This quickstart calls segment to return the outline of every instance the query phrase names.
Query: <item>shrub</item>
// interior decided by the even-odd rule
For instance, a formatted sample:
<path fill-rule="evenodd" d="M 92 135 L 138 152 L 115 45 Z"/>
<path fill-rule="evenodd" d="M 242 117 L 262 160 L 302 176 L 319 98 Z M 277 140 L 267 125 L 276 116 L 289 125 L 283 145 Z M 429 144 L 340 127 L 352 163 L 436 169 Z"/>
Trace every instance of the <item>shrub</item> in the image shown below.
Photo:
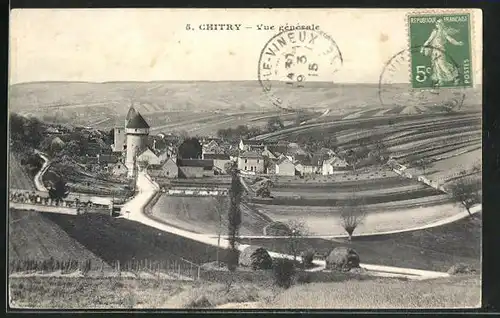
<path fill-rule="evenodd" d="M 296 278 L 297 283 L 302 284 L 306 284 L 311 283 L 312 279 L 312 274 L 308 272 L 300 272 L 297 276 L 297 280 Z"/>
<path fill-rule="evenodd" d="M 212 303 L 210 301 L 205 295 L 202 295 L 200 296 L 186 304 L 185 308 L 208 308 L 213 307 Z"/>
<path fill-rule="evenodd" d="M 343 272 L 349 271 L 353 268 L 358 268 L 360 263 L 360 259 L 358 254 L 354 249 L 345 247 L 338 247 L 333 249 L 331 253 L 327 256 L 326 261 L 326 268 L 334 270 L 345 271 Z"/>
<path fill-rule="evenodd" d="M 450 267 L 450 268 L 447 273 L 451 275 L 462 274 L 466 274 L 475 273 L 476 271 L 475 269 L 470 266 L 466 264 L 460 263 L 459 263 Z"/>
<path fill-rule="evenodd" d="M 278 287 L 289 288 L 292 284 L 293 277 L 295 273 L 295 266 L 294 262 L 288 259 L 279 259 L 275 262 L 273 270 L 275 283 Z"/>
<path fill-rule="evenodd" d="M 265 227 L 264 228 L 264 235 L 275 236 L 288 236 L 292 233 L 291 232 L 290 228 L 285 223 L 281 222 L 275 222 L 271 223 Z"/>
<path fill-rule="evenodd" d="M 302 256 L 302 261 L 303 265 L 307 268 L 309 268 L 313 266 L 313 260 L 315 255 L 315 251 L 311 249 L 308 250 L 302 253 L 301 258 Z"/>
<path fill-rule="evenodd" d="M 266 269 L 271 269 L 273 264 L 272 259 L 266 249 L 256 246 L 249 246 L 243 250 L 240 254 L 239 259 L 239 263 L 244 266 L 250 267 L 255 270 Z"/>

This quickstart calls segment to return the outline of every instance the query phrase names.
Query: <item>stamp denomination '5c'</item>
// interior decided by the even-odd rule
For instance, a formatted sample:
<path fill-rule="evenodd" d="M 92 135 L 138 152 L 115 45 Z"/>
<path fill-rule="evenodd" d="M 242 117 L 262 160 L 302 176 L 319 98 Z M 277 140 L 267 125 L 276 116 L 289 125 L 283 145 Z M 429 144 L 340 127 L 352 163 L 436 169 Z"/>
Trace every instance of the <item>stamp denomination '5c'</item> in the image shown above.
<path fill-rule="evenodd" d="M 412 14 L 408 15 L 410 47 L 420 47 L 419 51 L 411 50 L 411 82 L 413 88 L 461 87 L 473 87 L 472 72 L 470 13 L 444 13 L 442 14 Z"/>

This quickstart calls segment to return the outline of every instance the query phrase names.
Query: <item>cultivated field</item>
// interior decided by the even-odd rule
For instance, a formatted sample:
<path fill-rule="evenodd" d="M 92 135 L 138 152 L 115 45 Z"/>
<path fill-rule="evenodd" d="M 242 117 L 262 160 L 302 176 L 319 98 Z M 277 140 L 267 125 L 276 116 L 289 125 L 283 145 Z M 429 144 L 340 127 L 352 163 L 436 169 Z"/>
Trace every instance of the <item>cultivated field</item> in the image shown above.
<path fill-rule="evenodd" d="M 161 221 L 183 229 L 199 233 L 208 234 L 218 233 L 219 229 L 219 216 L 216 203 L 213 197 L 188 197 L 163 195 L 155 205 L 152 210 L 153 216 Z M 272 220 L 267 217 L 256 212 L 246 205 L 242 204 L 241 208 L 242 214 L 242 225 L 240 231 L 241 235 L 263 235 L 263 228 Z M 226 235 L 228 227 L 227 220 L 227 208 L 223 208 L 221 217 L 222 221 L 220 228 L 222 234 Z"/>
<path fill-rule="evenodd" d="M 479 276 L 475 275 L 425 281 L 402 281 L 386 279 L 380 279 L 372 281 L 350 281 L 346 283 L 323 283 L 302 285 L 293 287 L 261 306 L 271 309 L 283 308 L 356 309 L 391 309 L 456 308 L 477 308 L 481 306 L 481 280 Z"/>
<path fill-rule="evenodd" d="M 295 119 L 294 115 L 286 115 L 274 106 L 257 81 L 234 82 L 117 82 L 97 83 L 75 82 L 47 82 L 15 84 L 10 87 L 9 96 L 10 111 L 43 117 L 50 121 L 67 122 L 104 129 L 108 129 L 118 124 L 122 124 L 129 107 L 133 103 L 136 108 L 151 124 L 153 131 L 186 130 L 193 134 L 213 134 L 220 128 L 234 127 L 239 124 L 264 125 L 268 116 L 281 115 L 284 121 Z M 329 122 L 340 119 L 354 119 L 403 115 L 434 112 L 440 107 L 420 108 L 416 111 L 411 111 L 406 107 L 390 104 L 380 105 L 378 85 L 362 84 L 348 84 L 316 83 L 298 91 L 283 87 L 275 86 L 276 95 L 288 96 L 283 106 L 294 109 L 305 108 L 318 111 L 325 114 L 307 122 Z M 467 97 L 462 110 L 480 109 L 481 101 L 480 94 L 481 88 L 467 90 Z M 406 86 L 394 87 L 394 93 L 407 90 Z"/>
<path fill-rule="evenodd" d="M 100 267 L 103 260 L 70 236 L 57 225 L 48 218 L 44 217 L 41 213 L 28 211 L 19 211 L 10 209 L 8 214 L 9 226 L 9 261 L 28 259 L 45 260 L 52 258 L 55 260 L 86 260 L 90 259 L 93 264 Z"/>
<path fill-rule="evenodd" d="M 98 309 L 185 308 L 200 309 L 201 298 L 206 300 L 204 308 L 252 308 L 256 309 L 269 308 L 281 308 L 285 309 L 296 308 L 347 308 L 451 308 L 478 307 L 481 299 L 480 277 L 476 275 L 468 275 L 425 281 L 404 281 L 396 279 L 357 280 L 328 283 L 316 283 L 296 285 L 287 290 L 250 284 L 235 283 L 228 293 L 223 283 L 164 281 L 145 279 L 115 279 L 38 277 L 10 278 L 10 294 L 12 298 L 11 306 L 15 308 L 76 309 Z"/>

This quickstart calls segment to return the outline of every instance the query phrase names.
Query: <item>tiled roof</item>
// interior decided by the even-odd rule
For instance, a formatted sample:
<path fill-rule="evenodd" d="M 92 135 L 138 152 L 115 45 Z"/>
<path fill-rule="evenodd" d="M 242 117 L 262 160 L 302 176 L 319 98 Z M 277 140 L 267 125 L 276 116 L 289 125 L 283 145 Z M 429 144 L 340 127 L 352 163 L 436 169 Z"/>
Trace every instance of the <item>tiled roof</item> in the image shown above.
<path fill-rule="evenodd" d="M 240 158 L 256 159 L 260 159 L 263 158 L 262 154 L 253 151 L 249 151 L 240 155 Z"/>
<path fill-rule="evenodd" d="M 263 141 L 251 140 L 242 140 L 243 142 L 243 144 L 248 145 L 252 145 L 256 146 L 259 145 L 264 145 L 264 142 Z"/>
<path fill-rule="evenodd" d="M 287 161 L 290 163 L 292 162 L 286 157 L 282 157 L 282 158 L 278 160 L 276 164 L 279 165 Z"/>
<path fill-rule="evenodd" d="M 208 154 L 204 154 L 204 158 L 207 159 L 224 160 L 229 160 L 230 158 L 231 157 L 227 154 L 216 154 L 206 153 Z"/>
<path fill-rule="evenodd" d="M 179 159 L 178 158 L 177 163 L 180 167 L 213 167 L 213 160 L 193 159 Z"/>

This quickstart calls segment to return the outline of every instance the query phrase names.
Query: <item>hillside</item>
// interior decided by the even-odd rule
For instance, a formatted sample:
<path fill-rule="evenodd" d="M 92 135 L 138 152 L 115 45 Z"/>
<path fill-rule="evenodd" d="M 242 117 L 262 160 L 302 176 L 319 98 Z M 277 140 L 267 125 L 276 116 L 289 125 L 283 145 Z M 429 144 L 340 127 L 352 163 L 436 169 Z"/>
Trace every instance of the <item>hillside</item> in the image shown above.
<path fill-rule="evenodd" d="M 28 259 L 44 260 L 52 257 L 56 260 L 68 260 L 70 259 L 85 260 L 91 259 L 93 265 L 98 267 L 103 263 L 101 259 L 77 241 L 72 238 L 56 224 L 40 213 L 28 211 L 18 211 L 11 209 L 9 211 L 9 261 Z"/>
<path fill-rule="evenodd" d="M 213 82 L 114 82 L 98 83 L 76 82 L 42 82 L 13 84 L 9 91 L 9 111 L 43 117 L 48 120 L 52 120 L 104 127 L 108 128 L 122 122 L 131 103 L 149 120 L 155 120 L 152 127 L 170 124 L 179 124 L 189 118 L 204 124 L 208 120 L 205 116 L 218 116 L 217 111 L 230 116 L 243 113 L 277 112 L 277 108 L 273 106 L 271 101 L 257 81 Z M 380 105 L 379 88 L 377 84 L 349 84 L 315 83 L 300 89 L 291 89 L 283 86 L 275 87 L 273 94 L 287 99 L 287 107 L 295 109 L 302 108 L 322 110 L 329 109 L 331 114 L 342 114 L 362 111 L 368 109 L 375 114 L 384 114 L 383 109 L 390 109 L 395 105 Z M 480 89 L 468 90 L 464 107 L 481 105 Z M 385 89 L 385 100 L 391 100 L 390 94 L 407 91 L 407 85 L 397 84 L 389 90 Z M 218 127 L 226 121 L 213 122 Z M 378 111 L 371 111 L 376 106 Z"/>

